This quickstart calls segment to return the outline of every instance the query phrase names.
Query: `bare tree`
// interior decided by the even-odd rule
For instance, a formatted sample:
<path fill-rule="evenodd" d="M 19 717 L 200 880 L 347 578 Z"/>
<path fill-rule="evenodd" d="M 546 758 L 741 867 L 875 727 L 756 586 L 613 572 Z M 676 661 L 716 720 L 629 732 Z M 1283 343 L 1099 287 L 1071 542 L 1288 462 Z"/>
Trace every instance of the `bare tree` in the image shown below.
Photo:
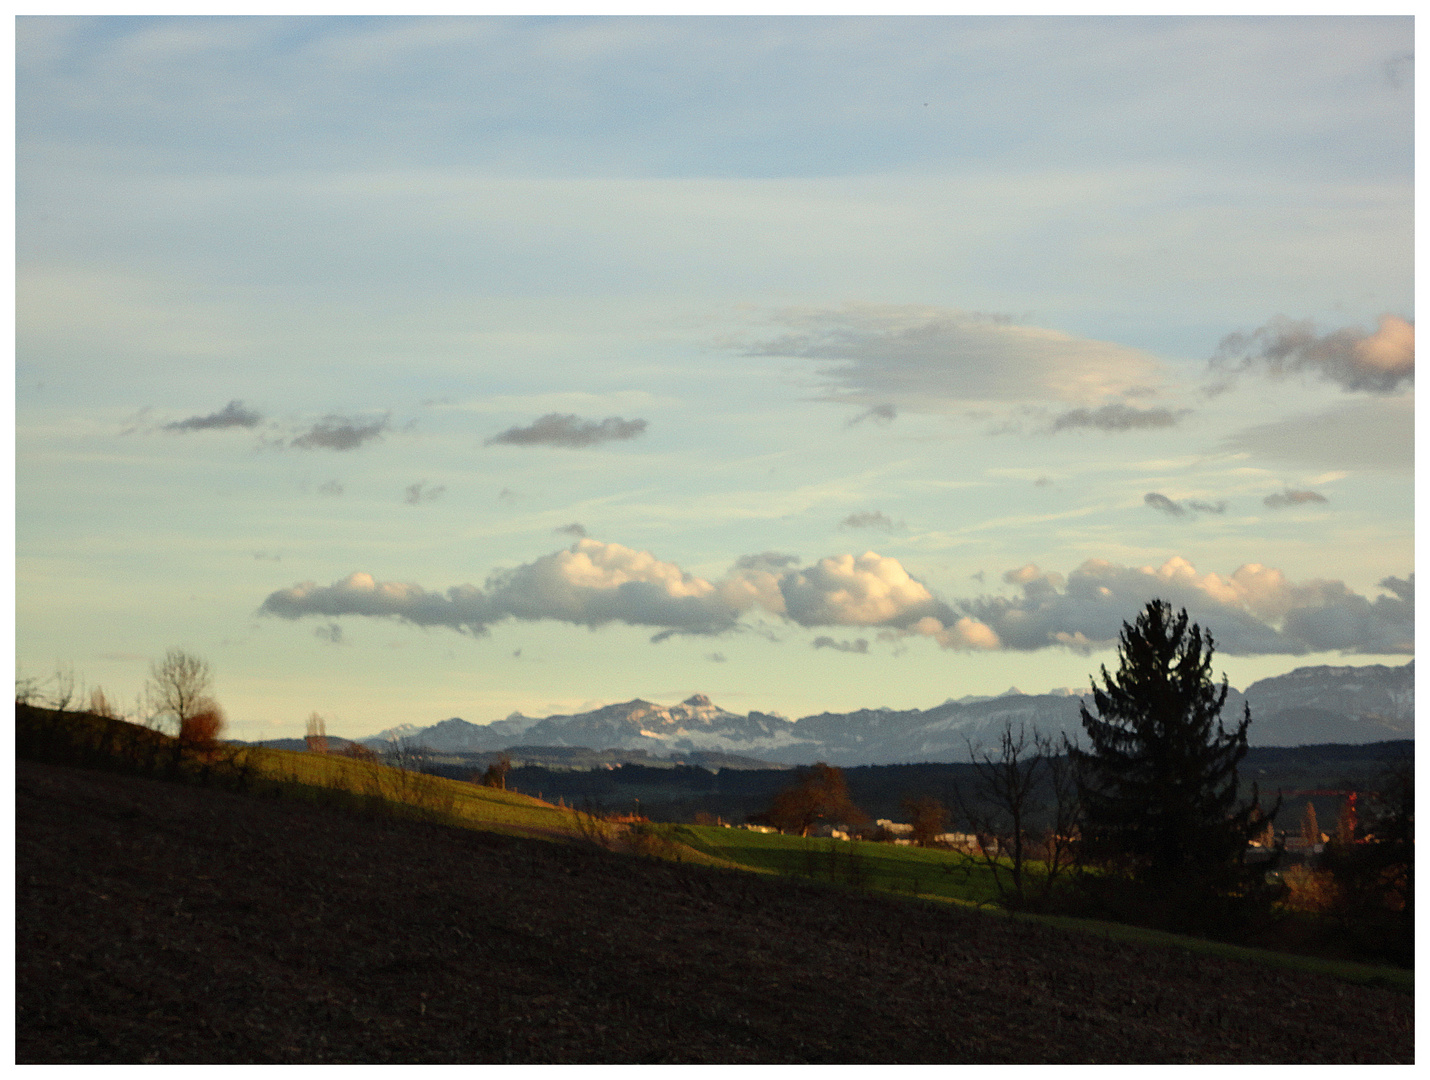
<path fill-rule="evenodd" d="M 1066 737 L 1061 746 L 1035 729 L 1030 739 L 1022 724 L 1015 731 L 1010 720 L 1001 731 L 997 749 L 992 752 L 967 744 L 976 775 L 971 791 L 954 789 L 956 810 L 980 840 L 975 858 L 990 871 L 1004 904 L 1019 906 L 1046 902 L 1059 878 L 1072 866 L 1077 828 L 1077 805 L 1075 781 L 1070 764 Z"/>
<path fill-rule="evenodd" d="M 179 648 L 170 648 L 162 662 L 152 664 L 146 691 L 150 705 L 151 720 L 171 722 L 177 735 L 182 732 L 185 721 L 215 705 L 210 697 L 212 686 L 212 672 L 207 662 Z"/>

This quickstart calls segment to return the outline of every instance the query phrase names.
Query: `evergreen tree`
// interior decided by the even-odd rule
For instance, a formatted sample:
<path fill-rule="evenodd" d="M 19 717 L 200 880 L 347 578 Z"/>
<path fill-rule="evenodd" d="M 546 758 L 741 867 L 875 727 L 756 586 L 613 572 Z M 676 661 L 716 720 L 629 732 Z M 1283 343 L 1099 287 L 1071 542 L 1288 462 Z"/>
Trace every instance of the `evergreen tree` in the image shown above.
<path fill-rule="evenodd" d="M 1091 747 L 1073 750 L 1083 811 L 1083 850 L 1089 860 L 1107 869 L 1119 869 L 1138 886 L 1144 907 L 1149 902 L 1174 921 L 1186 923 L 1194 910 L 1210 916 L 1215 900 L 1257 894 L 1264 866 L 1251 873 L 1242 862 L 1247 843 L 1276 811 L 1262 813 L 1254 785 L 1250 802 L 1238 804 L 1238 765 L 1247 752 L 1250 708 L 1230 732 L 1220 718 L 1228 691 L 1225 677 L 1219 687 L 1211 678 L 1212 637 L 1164 601 L 1154 600 L 1122 631 L 1117 676 L 1102 668 L 1104 688 L 1094 688 L 1095 716 L 1083 705 L 1080 716 Z"/>

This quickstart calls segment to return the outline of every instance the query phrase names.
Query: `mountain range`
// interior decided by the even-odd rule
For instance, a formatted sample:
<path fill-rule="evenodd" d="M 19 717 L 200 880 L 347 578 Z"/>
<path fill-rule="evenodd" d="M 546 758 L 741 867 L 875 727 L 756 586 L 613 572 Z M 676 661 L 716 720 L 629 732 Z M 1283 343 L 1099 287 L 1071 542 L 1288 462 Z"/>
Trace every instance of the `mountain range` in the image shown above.
<path fill-rule="evenodd" d="M 804 764 L 821 761 L 844 766 L 969 760 L 970 747 L 994 748 L 1006 722 L 1054 736 L 1081 734 L 1080 704 L 1092 705 L 1090 691 L 1059 690 L 1030 696 L 1014 688 L 996 697 L 965 697 L 923 710 L 863 709 L 845 713 L 822 713 L 793 720 L 756 710 L 743 715 L 722 709 L 701 693 L 669 707 L 638 699 L 576 714 L 531 718 L 517 714 L 483 725 L 454 717 L 427 727 L 401 725 L 360 741 L 376 749 L 402 738 L 445 753 L 477 753 L 536 746 L 636 750 L 667 757 L 702 751 L 729 753 L 779 764 Z M 1250 704 L 1253 719 L 1248 740 L 1255 746 L 1289 746 L 1328 743 L 1358 744 L 1414 737 L 1414 661 L 1402 666 L 1314 666 L 1255 682 L 1243 692 L 1230 689 L 1222 715 L 1230 727 Z"/>

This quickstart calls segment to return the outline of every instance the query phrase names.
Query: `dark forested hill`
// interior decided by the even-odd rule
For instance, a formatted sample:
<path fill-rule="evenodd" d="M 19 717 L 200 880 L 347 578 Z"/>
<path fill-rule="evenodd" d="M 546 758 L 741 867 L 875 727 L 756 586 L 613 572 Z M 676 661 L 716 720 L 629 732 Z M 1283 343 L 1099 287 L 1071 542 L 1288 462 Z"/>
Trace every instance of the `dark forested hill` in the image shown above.
<path fill-rule="evenodd" d="M 578 806 L 588 803 L 605 809 L 626 812 L 637 809 L 659 820 L 690 821 L 701 811 L 734 823 L 767 808 L 774 794 L 794 780 L 790 769 L 708 769 L 700 767 L 627 764 L 618 767 L 580 770 L 521 767 L 512 770 L 507 782 L 521 791 Z M 1277 790 L 1368 790 L 1389 762 L 1413 757 L 1413 741 L 1404 740 L 1369 744 L 1251 748 L 1240 769 L 1245 792 L 1256 780 L 1266 803 L 1274 800 Z M 968 763 L 918 764 L 845 767 L 852 799 L 871 817 L 904 820 L 903 799 L 927 794 L 951 805 L 953 787 L 972 783 L 975 773 Z M 1320 821 L 1334 822 L 1341 801 L 1336 796 L 1311 797 Z M 1293 815 L 1290 802 L 1280 824 L 1294 829 L 1307 798 L 1297 798 Z M 474 769 L 466 765 L 442 769 L 448 775 L 465 779 Z"/>

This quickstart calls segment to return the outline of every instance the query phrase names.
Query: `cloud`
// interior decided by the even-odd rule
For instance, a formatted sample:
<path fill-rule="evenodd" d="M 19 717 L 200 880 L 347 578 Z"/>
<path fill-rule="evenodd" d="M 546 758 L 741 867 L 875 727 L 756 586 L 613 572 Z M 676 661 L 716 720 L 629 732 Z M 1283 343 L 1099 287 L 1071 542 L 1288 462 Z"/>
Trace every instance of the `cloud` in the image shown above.
<path fill-rule="evenodd" d="M 841 652 L 861 654 L 867 654 L 869 643 L 866 639 L 860 638 L 853 641 L 844 640 L 838 641 L 828 636 L 818 636 L 812 643 L 812 647 L 817 650 L 826 648 Z"/>
<path fill-rule="evenodd" d="M 424 479 L 405 488 L 404 502 L 409 505 L 418 505 L 436 500 L 446 491 L 445 485 L 428 488 Z"/>
<path fill-rule="evenodd" d="M 1236 374 L 1262 369 L 1273 378 L 1282 378 L 1292 372 L 1309 371 L 1348 390 L 1386 394 L 1398 391 L 1404 383 L 1414 382 L 1414 324 L 1390 313 L 1380 317 L 1377 330 L 1369 334 L 1359 327 L 1345 327 L 1317 336 L 1312 319 L 1292 320 L 1280 315 L 1250 333 L 1233 333 L 1223 338 L 1210 362 L 1212 370 L 1226 373 L 1223 380 L 1210 389 L 1214 393 L 1227 388 Z"/>
<path fill-rule="evenodd" d="M 1053 422 L 1052 431 L 1085 428 L 1094 428 L 1108 432 L 1119 431 L 1158 429 L 1175 426 L 1189 410 L 1174 411 L 1164 407 L 1141 409 L 1114 402 L 1096 409 L 1078 408 L 1058 416 Z"/>
<path fill-rule="evenodd" d="M 326 588 L 310 582 L 272 593 L 261 606 L 262 613 L 284 617 L 358 615 L 395 618 L 421 626 L 444 627 L 480 636 L 491 624 L 508 619 L 533 620 L 551 619 L 594 628 L 614 622 L 657 627 L 680 633 L 717 633 L 732 628 L 740 612 L 711 584 L 645 552 L 586 538 L 565 549 L 513 569 L 491 573 L 482 589 L 469 584 L 449 588 L 445 593 L 429 592 L 414 584 L 376 581 L 370 574 L 356 573 Z"/>
<path fill-rule="evenodd" d="M 1232 452 L 1245 452 L 1304 467 L 1332 470 L 1412 470 L 1414 465 L 1414 409 L 1413 394 L 1399 397 L 1374 399 L 1308 416 L 1297 416 L 1244 429 L 1225 439 L 1224 448 Z"/>
<path fill-rule="evenodd" d="M 585 538 L 588 534 L 586 528 L 578 522 L 573 522 L 569 524 L 555 529 L 552 532 L 567 534 L 579 538 Z"/>
<path fill-rule="evenodd" d="M 715 635 L 740 629 L 742 615 L 758 609 L 806 627 L 869 627 L 896 638 L 926 635 L 945 649 L 1026 651 L 1059 647 L 1085 652 L 1115 645 L 1122 627 L 1154 597 L 1185 608 L 1215 636 L 1218 648 L 1232 655 L 1291 654 L 1325 651 L 1377 654 L 1411 653 L 1414 640 L 1413 577 L 1384 579 L 1379 586 L 1389 594 L 1367 599 L 1335 580 L 1288 581 L 1279 570 L 1248 562 L 1229 576 L 1199 574 L 1189 562 L 1176 556 L 1159 567 L 1130 567 L 1089 559 L 1065 578 L 1030 564 L 1002 575 L 1020 594 L 942 602 L 895 559 L 872 552 L 831 556 L 802 569 L 789 565 L 789 555 L 744 556 L 721 581 L 708 581 L 643 551 L 584 537 L 573 545 L 520 566 L 489 575 L 483 588 L 467 584 L 432 593 L 413 583 L 379 582 L 359 572 L 327 587 L 306 582 L 268 595 L 259 612 L 281 618 L 367 616 L 479 635 L 501 620 L 552 620 L 595 629 L 613 623 L 655 628 L 654 642 L 676 634 Z M 846 649 L 832 637 L 819 648 Z"/>
<path fill-rule="evenodd" d="M 1278 508 L 1309 503 L 1326 503 L 1327 499 L 1322 495 L 1314 491 L 1285 489 L 1285 491 L 1268 495 L 1263 500 L 1264 505 L 1270 508 Z"/>
<path fill-rule="evenodd" d="M 380 437 L 382 432 L 387 428 L 387 418 L 365 424 L 353 419 L 330 415 L 317 423 L 306 433 L 293 439 L 289 445 L 304 449 L 327 449 L 337 451 L 346 451 L 360 447 L 363 443 Z"/>
<path fill-rule="evenodd" d="M 1173 516 L 1182 516 L 1189 512 L 1223 514 L 1227 505 L 1225 501 L 1212 504 L 1195 500 L 1187 500 L 1181 504 L 1158 492 L 1149 492 L 1144 497 L 1144 504 Z"/>
<path fill-rule="evenodd" d="M 265 551 L 254 551 L 252 553 L 254 560 L 265 561 L 272 561 L 276 562 L 281 561 L 281 555 L 276 553 L 272 553 Z"/>
<path fill-rule="evenodd" d="M 177 431 L 188 431 L 230 428 L 234 427 L 253 428 L 261 421 L 262 417 L 258 412 L 244 408 L 241 400 L 231 400 L 221 411 L 205 416 L 197 416 L 164 425 L 162 430 Z"/>
<path fill-rule="evenodd" d="M 320 494 L 331 496 L 339 496 L 343 494 L 344 490 L 343 485 L 336 480 L 329 480 L 317 489 Z"/>
<path fill-rule="evenodd" d="M 839 310 L 785 311 L 779 317 L 792 331 L 748 347 L 746 355 L 805 358 L 830 362 L 820 373 L 830 386 L 830 400 L 869 405 L 868 416 L 880 416 L 882 409 L 942 413 L 962 402 L 1048 400 L 1087 404 L 1154 381 L 1162 366 L 1146 353 L 1119 345 L 1074 337 L 1059 331 L 1016 325 L 1010 317 L 935 307 L 851 305 Z"/>
<path fill-rule="evenodd" d="M 705 659 L 713 663 L 727 663 L 727 658 L 724 654 L 717 651 L 705 654 Z"/>
<path fill-rule="evenodd" d="M 335 622 L 315 628 L 314 634 L 319 639 L 331 644 L 342 644 L 344 639 L 341 625 Z"/>
<path fill-rule="evenodd" d="M 911 577 L 898 560 L 869 551 L 857 557 L 850 554 L 827 557 L 807 568 L 785 572 L 778 581 L 785 616 L 805 627 L 837 625 L 905 628 L 923 618 L 951 614 L 922 583 Z"/>
<path fill-rule="evenodd" d="M 848 421 L 846 426 L 852 427 L 867 419 L 879 424 L 887 424 L 896 419 L 897 411 L 894 405 L 886 403 L 869 408 L 858 414 Z"/>
<path fill-rule="evenodd" d="M 1200 574 L 1188 561 L 1176 556 L 1159 567 L 1128 567 L 1101 560 L 1087 560 L 1067 577 L 1043 571 L 1031 564 L 1003 576 L 1006 582 L 1022 588 L 1018 598 L 988 597 L 958 601 L 954 606 L 989 627 L 1006 649 L 1031 650 L 1060 646 L 1083 652 L 1115 645 L 1123 623 L 1132 620 L 1151 598 L 1160 598 L 1185 609 L 1215 637 L 1217 649 L 1232 655 L 1295 654 L 1324 651 L 1377 654 L 1413 653 L 1414 638 L 1413 579 L 1386 578 L 1380 585 L 1393 595 L 1370 599 L 1350 591 L 1342 582 L 1319 580 L 1293 584 L 1278 570 L 1249 562 L 1230 575 Z"/>
<path fill-rule="evenodd" d="M 854 512 L 839 522 L 842 527 L 855 529 L 862 528 L 877 528 L 891 531 L 903 527 L 902 523 L 897 524 L 882 512 L 876 511 Z"/>
<path fill-rule="evenodd" d="M 478 636 L 503 619 L 554 620 L 594 628 L 613 623 L 661 628 L 656 640 L 675 634 L 718 634 L 734 629 L 743 613 L 758 608 L 804 626 L 873 626 L 903 630 L 925 619 L 919 632 L 935 636 L 959 619 L 894 559 L 874 554 L 832 556 L 804 569 L 792 567 L 795 557 L 772 552 L 741 557 L 722 580 L 710 582 L 645 552 L 584 537 L 570 547 L 513 569 L 491 573 L 482 588 L 467 584 L 432 593 L 413 583 L 379 582 L 362 571 L 326 587 L 308 581 L 268 595 L 259 612 L 291 620 L 312 615 L 333 618 L 342 615 L 394 618 L 421 626 L 442 626 Z"/>
<path fill-rule="evenodd" d="M 584 448 L 608 441 L 632 439 L 642 434 L 648 425 L 645 419 L 626 420 L 615 416 L 599 421 L 583 420 L 575 414 L 551 413 L 543 416 L 526 428 L 513 427 L 487 440 L 485 444 L 538 445 L 568 448 Z"/>

